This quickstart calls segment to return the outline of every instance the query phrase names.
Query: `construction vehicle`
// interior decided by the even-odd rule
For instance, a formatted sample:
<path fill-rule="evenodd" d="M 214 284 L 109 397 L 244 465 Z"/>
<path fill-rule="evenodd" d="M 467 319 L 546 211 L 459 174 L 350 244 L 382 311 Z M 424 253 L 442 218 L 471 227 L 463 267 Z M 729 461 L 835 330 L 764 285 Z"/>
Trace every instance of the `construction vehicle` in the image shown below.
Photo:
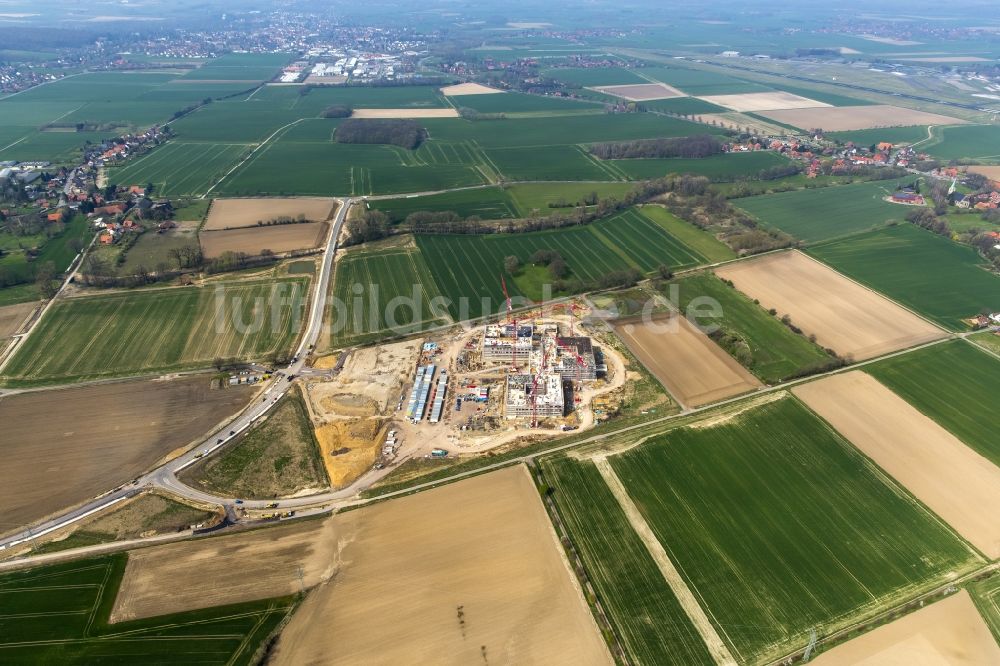
<path fill-rule="evenodd" d="M 442 458 L 447 457 L 449 452 L 444 449 L 436 448 L 431 451 L 431 457 L 436 458 Z"/>

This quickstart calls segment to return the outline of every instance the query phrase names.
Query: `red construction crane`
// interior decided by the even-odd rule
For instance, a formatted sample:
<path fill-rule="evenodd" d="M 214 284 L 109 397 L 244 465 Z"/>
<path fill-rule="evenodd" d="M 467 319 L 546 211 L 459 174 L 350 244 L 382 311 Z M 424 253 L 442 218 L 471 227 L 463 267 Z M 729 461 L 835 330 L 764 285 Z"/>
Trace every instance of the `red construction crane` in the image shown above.
<path fill-rule="evenodd" d="M 512 364 L 512 369 L 517 371 L 517 351 L 518 331 L 517 320 L 512 311 L 511 301 L 506 286 L 504 277 L 501 273 L 501 283 L 506 302 L 507 314 L 508 321 L 512 322 L 513 328 Z"/>
<path fill-rule="evenodd" d="M 538 427 L 537 411 L 538 391 L 538 378 L 545 370 L 547 366 L 547 348 L 543 339 L 541 345 L 541 363 L 539 368 L 537 368 L 532 381 L 532 414 L 531 427 L 534 428 Z"/>

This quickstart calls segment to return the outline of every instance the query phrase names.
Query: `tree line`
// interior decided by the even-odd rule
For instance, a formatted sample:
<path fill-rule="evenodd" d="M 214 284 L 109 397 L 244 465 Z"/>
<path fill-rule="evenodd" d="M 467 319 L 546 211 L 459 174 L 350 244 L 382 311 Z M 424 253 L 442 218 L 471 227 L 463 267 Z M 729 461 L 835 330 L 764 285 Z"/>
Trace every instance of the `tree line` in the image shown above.
<path fill-rule="evenodd" d="M 644 139 L 630 141 L 608 142 L 594 144 L 589 148 L 592 154 L 601 159 L 665 158 L 703 158 L 723 153 L 723 143 L 716 137 L 709 135 L 697 135 L 685 137 Z"/>

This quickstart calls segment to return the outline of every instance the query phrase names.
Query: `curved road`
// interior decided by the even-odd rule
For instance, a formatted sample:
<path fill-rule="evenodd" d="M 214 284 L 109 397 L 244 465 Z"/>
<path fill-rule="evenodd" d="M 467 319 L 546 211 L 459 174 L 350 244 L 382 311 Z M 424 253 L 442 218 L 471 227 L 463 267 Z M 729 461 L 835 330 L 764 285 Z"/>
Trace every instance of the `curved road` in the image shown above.
<path fill-rule="evenodd" d="M 329 233 L 318 277 L 315 281 L 308 322 L 292 362 L 285 368 L 274 373 L 273 377 L 253 403 L 226 425 L 206 438 L 202 444 L 131 482 L 118 487 L 76 508 L 16 534 L 0 539 L 0 550 L 30 541 L 72 524 L 152 487 L 164 488 L 179 495 L 229 507 L 235 502 L 231 499 L 216 498 L 188 487 L 177 480 L 176 473 L 204 457 L 212 454 L 241 433 L 269 411 L 291 387 L 291 379 L 302 370 L 308 352 L 316 342 L 322 330 L 323 318 L 338 238 L 349 209 L 355 200 L 346 197 L 341 203 Z M 253 507 L 265 507 L 269 502 L 260 501 L 246 503 Z"/>

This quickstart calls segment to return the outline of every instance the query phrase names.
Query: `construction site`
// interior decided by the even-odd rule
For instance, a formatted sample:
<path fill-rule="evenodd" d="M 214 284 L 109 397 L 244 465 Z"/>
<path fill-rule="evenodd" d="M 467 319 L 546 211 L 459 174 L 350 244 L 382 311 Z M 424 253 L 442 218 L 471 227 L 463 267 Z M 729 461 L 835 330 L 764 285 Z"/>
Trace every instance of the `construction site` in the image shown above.
<path fill-rule="evenodd" d="M 405 341 L 343 351 L 338 360 L 318 363 L 306 390 L 327 470 L 335 487 L 344 487 L 364 477 L 367 483 L 387 474 L 404 461 L 412 459 L 441 459 L 490 451 L 528 440 L 587 429 L 610 415 L 628 379 L 626 363 L 614 346 L 600 343 L 601 332 L 583 326 L 583 305 L 569 303 L 514 314 L 510 309 L 503 320 L 471 328 L 452 328 Z"/>

